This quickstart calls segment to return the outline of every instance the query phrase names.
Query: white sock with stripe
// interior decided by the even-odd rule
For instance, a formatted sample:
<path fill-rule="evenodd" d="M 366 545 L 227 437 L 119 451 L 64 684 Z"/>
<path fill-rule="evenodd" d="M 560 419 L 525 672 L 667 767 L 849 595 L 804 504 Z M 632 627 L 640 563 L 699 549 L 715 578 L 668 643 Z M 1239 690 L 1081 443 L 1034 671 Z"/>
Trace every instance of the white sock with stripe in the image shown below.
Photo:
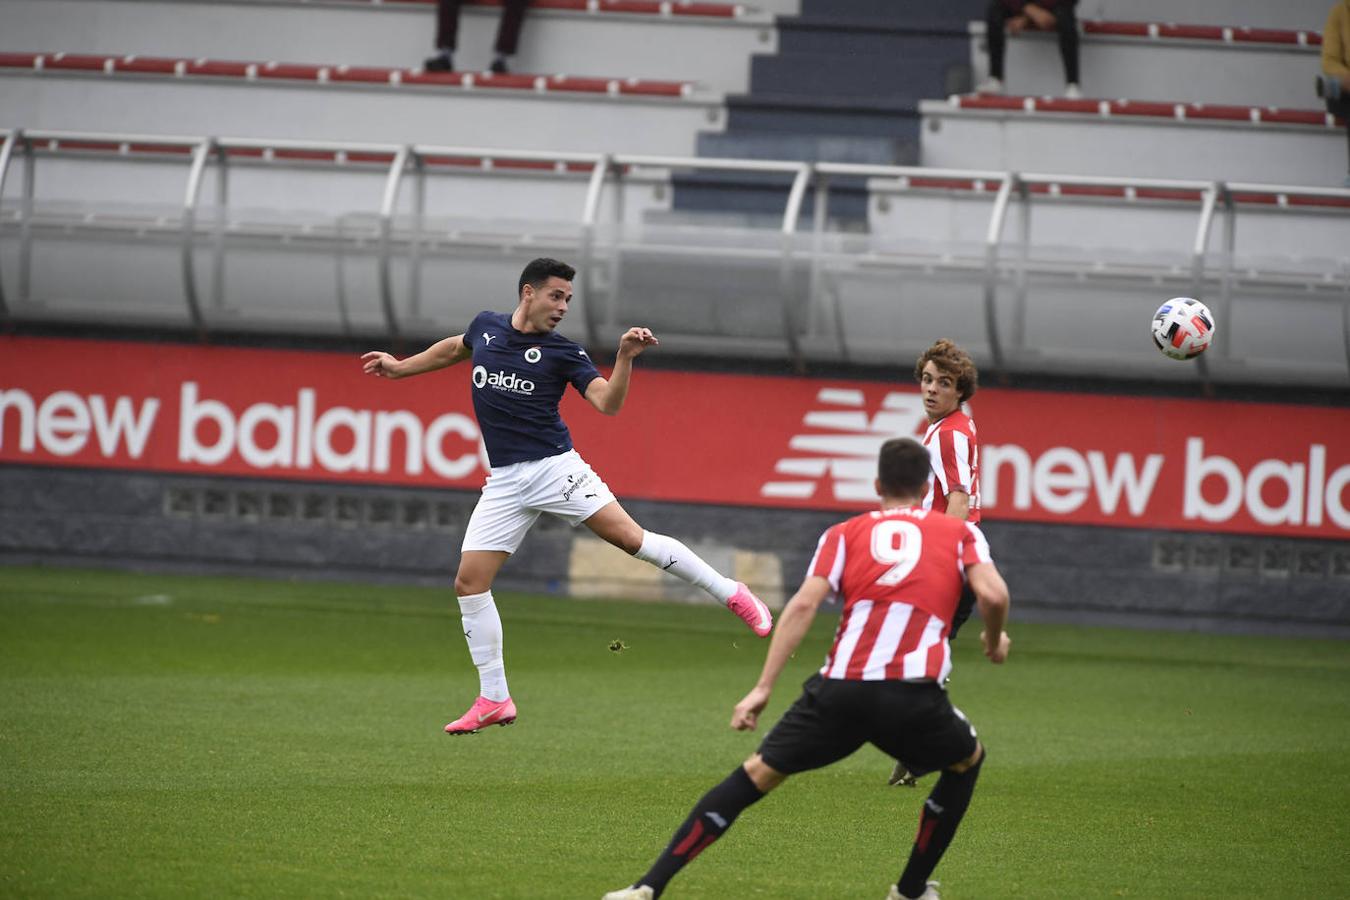
<path fill-rule="evenodd" d="M 490 700 L 503 701 L 510 698 L 504 669 L 502 625 L 491 591 L 478 594 L 458 597 L 462 620 L 463 629 L 472 659 L 478 671 L 480 679 L 480 694 Z"/>
<path fill-rule="evenodd" d="M 720 574 L 680 541 L 668 536 L 644 530 L 642 545 L 634 556 L 708 592 L 724 605 L 736 591 L 737 586 L 735 581 Z"/>

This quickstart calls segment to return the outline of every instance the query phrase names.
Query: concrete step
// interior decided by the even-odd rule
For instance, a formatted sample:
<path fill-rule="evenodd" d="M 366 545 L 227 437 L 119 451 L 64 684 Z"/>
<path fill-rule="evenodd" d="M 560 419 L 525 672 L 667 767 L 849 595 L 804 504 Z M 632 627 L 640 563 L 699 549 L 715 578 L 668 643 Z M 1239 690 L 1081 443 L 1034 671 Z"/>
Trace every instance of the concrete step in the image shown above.
<path fill-rule="evenodd" d="M 727 130 L 888 137 L 916 141 L 919 131 L 919 118 L 916 103 L 870 98 L 864 103 L 852 96 L 824 96 L 809 98 L 793 95 L 755 94 L 726 97 L 728 116 Z"/>
<path fill-rule="evenodd" d="M 704 157 L 725 157 L 776 160 L 797 160 L 805 162 L 830 162 L 887 165 L 905 165 L 918 164 L 918 142 L 890 137 L 819 134 L 784 134 L 767 132 L 734 131 L 730 132 L 704 132 L 698 136 L 697 154 Z"/>
<path fill-rule="evenodd" d="M 969 20 L 982 18 L 986 0 L 943 0 L 936 2 L 929 0 L 802 0 L 801 15 L 807 16 L 857 21 L 872 21 L 917 28 L 929 27 L 944 28 L 959 27 Z"/>
<path fill-rule="evenodd" d="M 845 98 L 901 101 L 943 97 L 968 91 L 971 85 L 971 68 L 965 53 L 956 52 L 946 58 L 926 56 L 878 55 L 799 54 L 755 57 L 752 61 L 751 84 L 754 92 L 784 96 L 793 95 L 815 98 L 825 94 Z"/>
<path fill-rule="evenodd" d="M 958 27 L 939 30 L 918 29 L 881 25 L 869 22 L 844 22 L 824 19 L 799 17 L 780 21 L 778 25 L 779 40 L 778 49 L 780 54 L 809 53 L 840 53 L 852 55 L 889 55 L 901 53 L 911 56 L 943 59 L 968 52 L 970 24 L 964 22 Z"/>
<path fill-rule="evenodd" d="M 745 215 L 782 217 L 793 179 L 791 175 L 771 173 L 707 172 L 684 175 L 673 175 L 673 209 L 680 211 L 732 212 Z M 864 223 L 868 212 L 868 194 L 865 178 L 837 178 L 832 180 L 828 211 L 832 219 Z M 799 228 L 808 230 L 814 211 L 814 193 L 808 191 L 803 204 Z"/>

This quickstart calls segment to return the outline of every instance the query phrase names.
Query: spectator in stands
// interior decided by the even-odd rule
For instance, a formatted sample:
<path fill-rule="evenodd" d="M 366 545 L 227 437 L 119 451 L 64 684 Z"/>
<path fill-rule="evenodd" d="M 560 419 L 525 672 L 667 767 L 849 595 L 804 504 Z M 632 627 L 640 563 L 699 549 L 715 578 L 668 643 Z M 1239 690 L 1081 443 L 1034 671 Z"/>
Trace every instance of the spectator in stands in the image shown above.
<path fill-rule="evenodd" d="M 1005 30 L 1015 35 L 1027 29 L 1057 32 L 1066 78 L 1065 97 L 1078 98 L 1082 96 L 1079 86 L 1079 37 L 1075 8 L 1078 0 L 990 0 L 986 15 L 986 35 L 990 64 L 989 77 L 976 89 L 981 93 L 1003 93 L 1005 45 Z"/>
<path fill-rule="evenodd" d="M 1322 74 L 1317 77 L 1317 94 L 1325 100 L 1328 111 L 1346 120 L 1348 141 L 1350 141 L 1350 0 L 1338 0 L 1330 11 L 1323 32 L 1322 57 Z M 1350 189 L 1350 173 L 1346 174 L 1343 185 Z"/>
<path fill-rule="evenodd" d="M 509 72 L 509 61 L 516 51 L 525 13 L 530 0 L 503 0 L 503 9 L 497 33 L 494 58 L 489 70 L 495 74 L 505 74 Z M 454 71 L 453 54 L 456 49 L 461 0 L 438 0 L 437 21 L 436 54 L 425 61 L 424 68 L 428 71 Z"/>

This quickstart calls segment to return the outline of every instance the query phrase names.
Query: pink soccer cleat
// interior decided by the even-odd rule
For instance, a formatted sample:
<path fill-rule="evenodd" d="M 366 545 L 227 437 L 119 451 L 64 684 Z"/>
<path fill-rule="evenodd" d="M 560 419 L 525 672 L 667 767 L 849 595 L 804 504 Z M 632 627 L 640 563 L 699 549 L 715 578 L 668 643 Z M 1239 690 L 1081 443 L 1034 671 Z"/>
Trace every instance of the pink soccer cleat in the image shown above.
<path fill-rule="evenodd" d="M 737 590 L 727 602 L 728 608 L 739 617 L 750 627 L 757 637 L 765 637 L 770 633 L 773 623 L 773 618 L 768 608 L 759 598 L 754 595 L 744 583 L 737 582 Z"/>
<path fill-rule="evenodd" d="M 516 707 L 510 697 L 503 701 L 495 701 L 479 696 L 469 710 L 457 720 L 446 725 L 444 729 L 445 733 L 452 735 L 474 734 L 479 732 L 482 728 L 494 725 L 505 726 L 514 723 L 517 717 Z"/>

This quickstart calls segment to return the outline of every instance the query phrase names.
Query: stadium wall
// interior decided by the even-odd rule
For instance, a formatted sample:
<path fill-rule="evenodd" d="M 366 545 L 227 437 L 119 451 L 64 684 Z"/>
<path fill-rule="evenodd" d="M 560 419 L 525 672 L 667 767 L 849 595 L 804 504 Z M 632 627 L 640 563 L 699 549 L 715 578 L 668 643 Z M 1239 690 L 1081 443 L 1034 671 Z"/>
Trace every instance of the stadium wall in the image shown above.
<path fill-rule="evenodd" d="M 230 573 L 271 577 L 418 583 L 450 589 L 463 529 L 476 498 L 475 492 L 38 467 L 10 465 L 0 469 L 0 563 L 106 567 L 156 571 Z M 1334 541 L 990 521 L 983 526 L 1013 592 L 1018 619 L 1215 631 L 1350 638 L 1350 545 Z M 626 508 L 649 527 L 679 536 L 714 564 L 753 585 L 777 606 L 802 578 L 819 534 L 840 517 L 834 512 L 624 500 Z M 699 602 L 678 582 L 565 524 L 544 517 L 503 571 L 500 587 L 568 595 Z"/>
<path fill-rule="evenodd" d="M 0 344 L 0 560 L 448 584 L 484 464 L 468 402 L 469 370 L 394 385 L 364 377 L 351 354 L 9 337 Z M 1343 408 L 1160 399 L 986 389 L 972 401 L 985 449 L 986 530 L 1025 617 L 1350 636 L 1350 546 L 1345 498 L 1350 495 L 1350 412 Z M 780 603 L 799 581 L 821 530 L 842 516 L 869 507 L 870 465 L 880 441 L 923 428 L 909 384 L 642 370 L 623 416 L 612 420 L 576 406 L 569 415 L 578 444 L 640 522 L 686 540 L 714 564 Z M 503 573 L 503 586 L 578 595 L 693 600 L 679 583 L 560 523 L 544 519 Z M 435 444 L 391 440 L 360 453 L 363 420 L 437 435 Z"/>

